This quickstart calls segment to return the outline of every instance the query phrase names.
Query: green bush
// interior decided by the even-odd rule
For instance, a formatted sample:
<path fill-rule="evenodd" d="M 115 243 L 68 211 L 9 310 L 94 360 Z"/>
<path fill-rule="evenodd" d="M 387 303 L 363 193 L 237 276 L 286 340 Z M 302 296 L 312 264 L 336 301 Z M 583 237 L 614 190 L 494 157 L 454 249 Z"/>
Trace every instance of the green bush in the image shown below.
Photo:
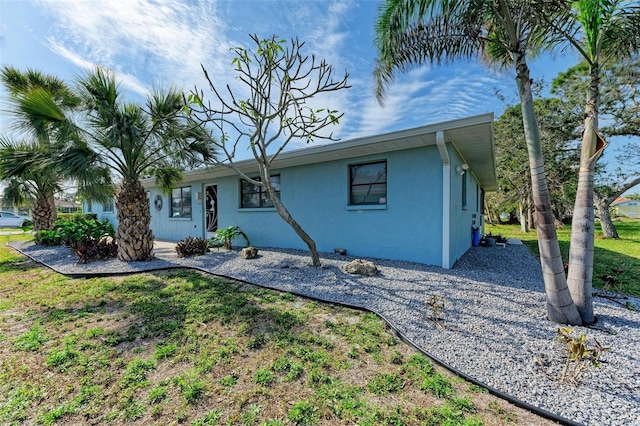
<path fill-rule="evenodd" d="M 58 219 L 54 224 L 54 230 L 45 230 L 36 232 L 35 237 L 36 244 L 45 245 L 58 245 L 63 244 L 70 247 L 78 257 L 80 263 L 86 263 L 93 260 L 110 258 L 117 256 L 117 245 L 115 241 L 115 228 L 108 220 L 100 221 L 85 218 L 75 214 L 73 221 L 69 221 Z"/>
<path fill-rule="evenodd" d="M 58 213 L 57 216 L 58 221 L 63 222 L 72 222 L 77 223 L 88 220 L 98 221 L 97 214 L 93 213 L 83 213 L 77 212 L 75 213 Z"/>
<path fill-rule="evenodd" d="M 202 255 L 209 252 L 209 242 L 206 238 L 191 237 L 187 237 L 177 243 L 175 248 L 177 253 L 178 257 L 186 257 L 196 255 Z"/>
<path fill-rule="evenodd" d="M 35 232 L 34 236 L 35 244 L 40 245 L 49 246 L 62 245 L 62 238 L 57 230 L 40 230 Z"/>

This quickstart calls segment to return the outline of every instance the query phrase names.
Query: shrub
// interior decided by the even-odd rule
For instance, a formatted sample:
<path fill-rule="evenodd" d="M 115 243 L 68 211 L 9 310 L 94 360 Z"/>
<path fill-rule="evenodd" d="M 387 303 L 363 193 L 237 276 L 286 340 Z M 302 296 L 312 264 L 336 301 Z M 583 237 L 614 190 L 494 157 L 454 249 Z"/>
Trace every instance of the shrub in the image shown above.
<path fill-rule="evenodd" d="M 63 222 L 71 222 L 78 223 L 83 221 L 90 220 L 97 221 L 97 214 L 93 213 L 83 213 L 77 212 L 75 213 L 58 213 L 57 216 L 58 221 Z"/>
<path fill-rule="evenodd" d="M 203 255 L 209 251 L 209 242 L 206 238 L 191 237 L 187 237 L 177 243 L 175 248 L 177 253 L 178 257 L 186 257 L 196 255 Z"/>
<path fill-rule="evenodd" d="M 62 238 L 57 230 L 40 230 L 35 232 L 34 236 L 35 244 L 40 245 L 49 246 L 62 245 Z"/>
<path fill-rule="evenodd" d="M 228 250 L 232 250 L 232 243 L 235 238 L 241 236 L 243 237 L 245 241 L 247 246 L 251 245 L 247 236 L 238 226 L 234 227 L 230 227 L 223 229 L 221 228 L 216 230 L 216 235 L 212 239 L 212 244 L 218 247 L 223 246 Z"/>
<path fill-rule="evenodd" d="M 107 220 L 101 221 L 86 218 L 76 214 L 72 219 L 74 221 L 56 220 L 53 230 L 44 230 L 36 232 L 35 237 L 36 244 L 45 245 L 57 245 L 64 244 L 70 247 L 78 257 L 78 263 L 86 263 L 93 260 L 104 259 L 117 256 L 117 245 L 114 239 L 115 235 L 115 229 L 111 223 Z"/>

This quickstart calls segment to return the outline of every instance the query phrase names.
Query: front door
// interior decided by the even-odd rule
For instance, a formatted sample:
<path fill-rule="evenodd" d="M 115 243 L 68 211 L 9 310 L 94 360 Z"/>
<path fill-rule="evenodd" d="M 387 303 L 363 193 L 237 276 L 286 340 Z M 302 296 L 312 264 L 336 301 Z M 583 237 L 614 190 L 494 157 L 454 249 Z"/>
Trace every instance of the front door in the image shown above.
<path fill-rule="evenodd" d="M 209 185 L 205 187 L 205 220 L 206 238 L 212 238 L 215 234 L 215 232 L 218 228 L 217 196 L 217 185 Z"/>

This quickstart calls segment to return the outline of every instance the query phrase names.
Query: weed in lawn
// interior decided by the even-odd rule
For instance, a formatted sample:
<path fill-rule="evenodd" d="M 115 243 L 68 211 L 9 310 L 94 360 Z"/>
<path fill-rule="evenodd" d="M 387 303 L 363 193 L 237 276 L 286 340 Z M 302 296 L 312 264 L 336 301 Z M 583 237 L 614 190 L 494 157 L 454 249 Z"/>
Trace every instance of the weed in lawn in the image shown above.
<path fill-rule="evenodd" d="M 241 416 L 243 425 L 249 426 L 257 424 L 259 414 L 263 407 L 259 404 L 253 403 L 255 404 L 250 404 L 247 408 L 247 410 L 243 412 Z"/>
<path fill-rule="evenodd" d="M 156 404 L 162 401 L 166 398 L 168 389 L 166 385 L 157 385 L 150 390 L 148 397 L 148 401 L 153 404 Z"/>
<path fill-rule="evenodd" d="M 288 373 L 285 376 L 283 380 L 285 382 L 291 382 L 295 381 L 301 377 L 304 373 L 304 368 L 303 364 L 295 361 L 290 364 Z"/>
<path fill-rule="evenodd" d="M 236 385 L 238 381 L 238 376 L 235 374 L 230 374 L 226 376 L 225 376 L 220 379 L 220 384 L 225 387 L 232 387 Z"/>
<path fill-rule="evenodd" d="M 143 387 L 149 384 L 147 377 L 147 373 L 157 367 L 153 360 L 145 360 L 140 358 L 136 358 L 127 364 L 122 380 L 122 386 L 126 388 L 129 387 L 134 388 Z"/>
<path fill-rule="evenodd" d="M 318 411 L 316 407 L 309 403 L 305 401 L 298 401 L 294 404 L 293 408 L 289 410 L 287 416 L 290 421 L 296 425 L 306 426 L 315 425 L 318 421 L 316 413 Z"/>
<path fill-rule="evenodd" d="M 274 375 L 272 371 L 271 371 L 267 368 L 261 368 L 256 371 L 256 372 L 253 379 L 253 382 L 264 386 L 268 386 L 274 379 Z"/>
<path fill-rule="evenodd" d="M 403 355 L 398 350 L 394 350 L 391 355 L 389 359 L 389 361 L 393 364 L 399 365 L 403 364 Z"/>
<path fill-rule="evenodd" d="M 154 358 L 159 361 L 173 357 L 176 353 L 178 349 L 177 343 L 173 343 L 161 342 L 156 346 L 154 354 Z"/>
<path fill-rule="evenodd" d="M 60 372 L 65 372 L 77 362 L 80 357 L 80 352 L 74 349 L 67 343 L 63 349 L 55 349 L 51 350 L 45 361 L 46 365 L 52 367 L 56 370 Z"/>
<path fill-rule="evenodd" d="M 453 390 L 451 382 L 444 378 L 441 374 L 437 372 L 433 372 L 433 373 L 424 378 L 420 385 L 420 389 L 424 392 L 429 392 L 438 397 L 443 398 L 448 396 L 452 394 Z"/>
<path fill-rule="evenodd" d="M 199 418 L 191 422 L 191 426 L 213 426 L 217 425 L 219 420 L 221 416 L 221 411 L 215 409 L 210 411 L 202 417 Z"/>
<path fill-rule="evenodd" d="M 37 325 L 35 325 L 30 328 L 30 330 L 19 336 L 13 340 L 13 345 L 17 348 L 26 351 L 37 351 L 43 344 L 50 339 L 47 337 L 44 329 Z"/>
<path fill-rule="evenodd" d="M 186 401 L 190 404 L 194 404 L 204 395 L 206 388 L 205 382 L 199 378 L 199 375 L 195 372 L 188 372 L 173 379 L 175 385 L 179 388 Z"/>
<path fill-rule="evenodd" d="M 397 392 L 401 390 L 403 386 L 403 381 L 399 374 L 395 374 L 383 373 L 379 373 L 369 382 L 368 387 L 370 391 L 377 395 L 383 395 Z"/>
<path fill-rule="evenodd" d="M 262 348 L 265 344 L 267 340 L 266 336 L 263 334 L 257 334 L 250 339 L 247 344 L 247 348 L 251 349 L 252 350 L 257 350 Z"/>

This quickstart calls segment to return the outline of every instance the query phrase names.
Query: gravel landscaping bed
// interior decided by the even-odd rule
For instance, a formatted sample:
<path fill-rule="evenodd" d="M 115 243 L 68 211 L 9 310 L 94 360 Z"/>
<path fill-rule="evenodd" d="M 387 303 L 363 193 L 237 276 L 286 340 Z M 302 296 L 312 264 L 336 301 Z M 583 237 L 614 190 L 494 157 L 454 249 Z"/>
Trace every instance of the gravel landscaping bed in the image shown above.
<path fill-rule="evenodd" d="M 474 379 L 520 400 L 575 422 L 590 425 L 640 425 L 640 313 L 621 306 L 628 301 L 640 308 L 640 301 L 636 298 L 613 300 L 596 297 L 594 306 L 598 321 L 594 328 L 576 327 L 575 333 L 585 333 L 591 346 L 594 338 L 610 349 L 603 354 L 601 368 L 587 367 L 577 387 L 558 381 L 565 360 L 562 347 L 557 339 L 558 326 L 546 320 L 544 287 L 539 263 L 523 245 L 471 248 L 451 270 L 416 263 L 372 259 L 381 273 L 372 277 L 346 274 L 341 268 L 354 257 L 321 253 L 323 267 L 311 268 L 308 253 L 299 250 L 261 249 L 257 259 L 243 260 L 238 251 L 215 250 L 204 256 L 181 258 L 166 250 L 159 252 L 155 260 L 144 262 L 97 261 L 81 266 L 68 248 L 36 246 L 32 243 L 14 242 L 10 246 L 64 274 L 102 274 L 129 273 L 162 268 L 189 267 L 275 289 L 365 308 L 381 315 L 406 338 L 434 357 Z M 445 303 L 439 314 L 433 308 L 434 301 Z"/>

